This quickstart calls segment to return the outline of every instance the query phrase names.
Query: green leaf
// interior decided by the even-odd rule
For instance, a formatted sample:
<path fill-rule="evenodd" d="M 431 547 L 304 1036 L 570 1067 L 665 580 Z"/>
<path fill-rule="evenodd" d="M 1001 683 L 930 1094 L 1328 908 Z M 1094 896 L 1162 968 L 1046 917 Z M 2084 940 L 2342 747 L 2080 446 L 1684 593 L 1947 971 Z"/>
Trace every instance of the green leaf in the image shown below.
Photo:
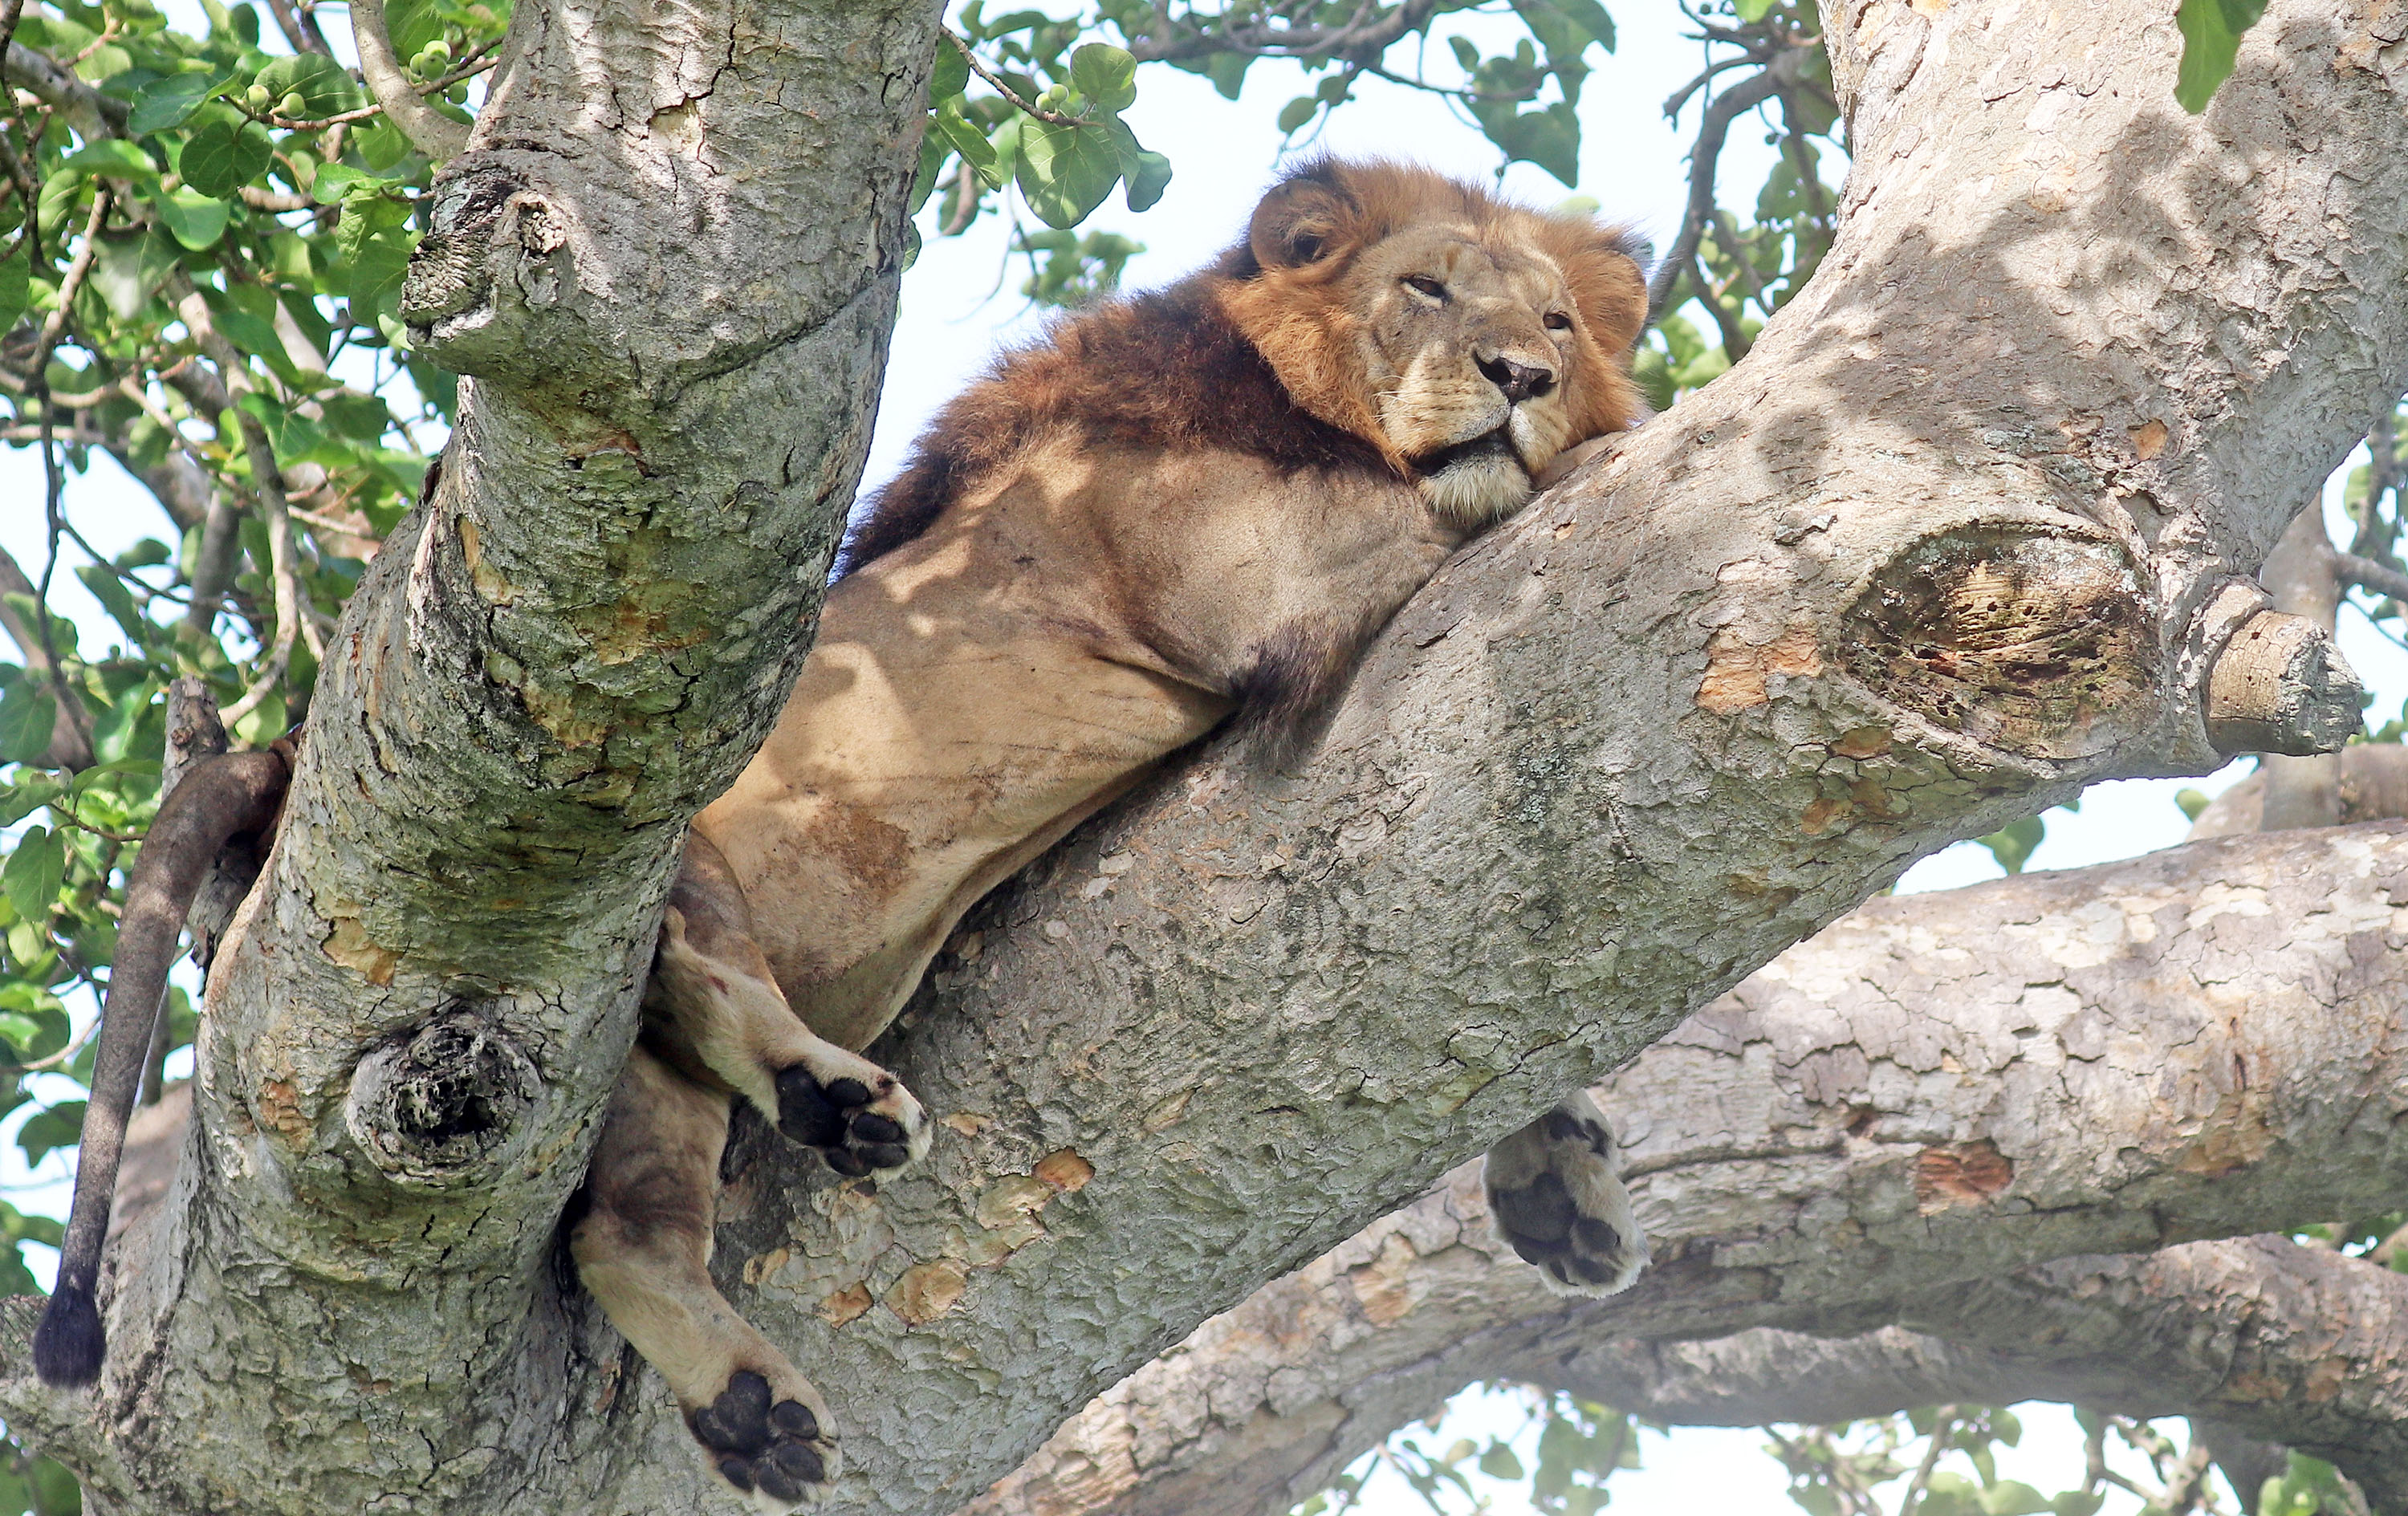
<path fill-rule="evenodd" d="M 138 317 L 152 294 L 174 270 L 179 261 L 174 244 L 167 238 L 146 232 L 135 234 L 103 233 L 99 238 L 91 272 L 91 282 L 118 321 L 131 322 Z"/>
<path fill-rule="evenodd" d="M 0 890 L 23 919 L 39 923 L 48 917 L 64 876 L 65 850 L 64 836 L 42 826 L 34 826 L 22 834 L 4 867 L 0 867 Z"/>
<path fill-rule="evenodd" d="M 1241 96 L 1244 77 L 1254 59 L 1253 55 L 1240 52 L 1215 52 L 1206 60 L 1204 70 L 1220 94 L 1227 100 L 1236 101 Z"/>
<path fill-rule="evenodd" d="M 154 182 L 159 175 L 156 166 L 138 145 L 122 139 L 106 139 L 82 149 L 64 160 L 52 173 L 60 176 L 121 178 L 141 182 Z"/>
<path fill-rule="evenodd" d="M 2176 100 L 2191 114 L 2202 113 L 2217 89 L 2233 70 L 2242 36 L 2262 16 L 2266 0 L 2182 0 L 2176 20 L 2185 40 L 2175 91 Z"/>
<path fill-rule="evenodd" d="M 1510 1446 L 1502 1442 L 1494 1442 L 1480 1455 L 1477 1466 L 1481 1473 L 1492 1479 L 1510 1480 L 1522 1479 L 1524 1472 L 1523 1466 Z"/>
<path fill-rule="evenodd" d="M 151 196 L 162 224 L 180 246 L 189 250 L 199 251 L 215 245 L 226 227 L 232 207 L 223 201 L 182 186 L 173 191 L 155 191 Z"/>
<path fill-rule="evenodd" d="M 1109 44 L 1094 43 L 1079 47 L 1072 54 L 1071 83 L 1102 111 L 1115 115 L 1136 101 L 1136 60 L 1127 50 Z"/>
<path fill-rule="evenodd" d="M 380 440 L 393 420 L 386 402 L 378 396 L 339 393 L 322 400 L 322 407 L 325 422 L 338 435 L 359 442 L 373 444 Z"/>
<path fill-rule="evenodd" d="M 964 93 L 970 76 L 968 64 L 962 51 L 949 40 L 940 39 L 936 50 L 929 85 L 929 96 L 932 106 L 958 97 Z"/>
<path fill-rule="evenodd" d="M 2045 837 L 2045 822 L 2040 815 L 2023 818 L 1998 832 L 1975 839 L 1991 851 L 2002 869 L 2009 875 L 2018 875 Z"/>
<path fill-rule="evenodd" d="M 1488 137 L 1505 152 L 1508 159 L 1532 162 L 1569 186 L 1577 184 L 1580 127 L 1575 108 L 1568 102 L 1558 100 L 1540 109 L 1523 111 L 1514 115 L 1486 114 L 1483 123 Z"/>
<path fill-rule="evenodd" d="M 221 79 L 213 70 L 173 74 L 147 82 L 135 92 L 126 124 L 129 134 L 139 136 L 181 126 L 221 86 Z"/>
<path fill-rule="evenodd" d="M 48 749 L 56 720 L 56 704 L 46 680 L 28 677 L 16 679 L 0 697 L 0 763 L 31 763 L 38 761 Z"/>
<path fill-rule="evenodd" d="M 47 774 L 36 771 L 22 771 L 14 785 L 0 790 L 0 826 L 11 825 L 64 793 L 65 788 Z"/>
<path fill-rule="evenodd" d="M 233 293 L 204 287 L 201 292 L 219 333 L 241 350 L 265 360 L 289 380 L 295 377 L 271 318 L 256 312 L 238 302 Z"/>
<path fill-rule="evenodd" d="M 364 102 L 360 89 L 352 83 L 345 70 L 331 58 L 312 51 L 278 57 L 260 71 L 253 81 L 280 102 L 289 94 L 299 94 L 308 116 L 331 114 L 357 107 Z"/>
<path fill-rule="evenodd" d="M 77 567 L 76 576 L 137 647 L 155 630 L 142 616 L 124 583 L 113 569 L 97 564 Z"/>
<path fill-rule="evenodd" d="M 1276 126 L 1283 135 L 1292 134 L 1300 129 L 1312 120 L 1320 107 L 1320 102 L 1311 96 L 1298 96 L 1283 107 L 1276 120 Z"/>
<path fill-rule="evenodd" d="M 984 135 L 963 115 L 958 98 L 946 100 L 935 112 L 936 125 L 945 143 L 967 163 L 989 189 L 1000 189 L 1004 179 L 997 168 L 997 154 Z"/>
<path fill-rule="evenodd" d="M 17 1142 L 25 1152 L 28 1164 L 37 1164 L 52 1151 L 75 1146 L 79 1140 L 86 1106 L 85 1101 L 66 1101 L 36 1113 L 21 1125 Z"/>
<path fill-rule="evenodd" d="M 203 194 L 226 200 L 264 173 L 273 159 L 273 142 L 268 133 L 255 122 L 208 122 L 194 130 L 181 153 L 180 167 L 186 185 Z"/>
<path fill-rule="evenodd" d="M 1017 183 L 1030 208 L 1049 225 L 1062 230 L 1076 226 L 1101 203 L 1121 178 L 1121 158 L 1111 133 L 1099 125 L 1062 126 L 1030 119 L 1021 132 Z"/>
<path fill-rule="evenodd" d="M 355 243 L 342 271 L 342 289 L 350 302 L 352 321 L 366 322 L 389 313 L 405 277 L 416 237 L 403 222 L 398 222 L 380 227 Z M 345 202 L 347 222 L 360 198 L 356 195 Z"/>
<path fill-rule="evenodd" d="M 29 277 L 31 262 L 30 246 L 22 239 L 20 247 L 7 250 L 5 255 L 0 255 L 0 334 L 10 330 L 27 307 Z"/>
<path fill-rule="evenodd" d="M 108 771 L 125 772 L 120 765 L 123 763 L 145 716 L 149 713 L 158 687 L 148 681 L 120 696 L 94 719 L 92 740 L 95 755 L 103 761 L 100 766 L 82 771 L 76 777 L 79 787 Z"/>
<path fill-rule="evenodd" d="M 2054 1503 L 2029 1485 L 2010 1480 L 2000 1481 L 1981 1492 L 1978 1500 L 1985 1516 L 2053 1516 Z"/>
<path fill-rule="evenodd" d="M 1171 163 L 1164 154 L 1148 150 L 1140 150 L 1136 169 L 1123 168 L 1126 184 L 1125 201 L 1131 211 L 1141 212 L 1149 209 L 1159 201 L 1172 177 Z"/>

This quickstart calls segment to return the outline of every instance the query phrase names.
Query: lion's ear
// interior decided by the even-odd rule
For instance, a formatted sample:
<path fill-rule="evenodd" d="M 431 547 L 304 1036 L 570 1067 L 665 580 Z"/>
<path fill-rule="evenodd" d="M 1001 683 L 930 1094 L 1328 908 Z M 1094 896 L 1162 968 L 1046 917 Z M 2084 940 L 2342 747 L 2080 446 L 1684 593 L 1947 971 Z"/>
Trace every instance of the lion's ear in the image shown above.
<path fill-rule="evenodd" d="M 1336 256 L 1353 244 L 1358 207 L 1334 176 L 1321 170 L 1308 170 L 1274 187 L 1257 206 L 1249 227 L 1248 245 L 1257 264 L 1266 268 L 1299 268 Z"/>
<path fill-rule="evenodd" d="M 1635 343 L 1644 324 L 1647 307 L 1647 284 L 1643 267 L 1632 254 L 1641 247 L 1626 230 L 1589 223 L 1580 225 L 1569 255 L 1559 254 L 1570 293 L 1591 336 L 1610 352 L 1622 353 Z"/>

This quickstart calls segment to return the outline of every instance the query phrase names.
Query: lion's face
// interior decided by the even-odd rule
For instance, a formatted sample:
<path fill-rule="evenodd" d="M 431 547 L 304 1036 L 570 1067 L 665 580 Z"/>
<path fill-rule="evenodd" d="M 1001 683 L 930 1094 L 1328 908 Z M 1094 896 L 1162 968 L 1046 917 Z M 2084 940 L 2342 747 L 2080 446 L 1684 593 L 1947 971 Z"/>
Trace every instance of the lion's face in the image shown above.
<path fill-rule="evenodd" d="M 1643 413 L 1625 365 L 1644 312 L 1644 282 L 1617 234 L 1583 218 L 1534 214 L 1429 172 L 1390 164 L 1326 165 L 1305 171 L 1271 192 L 1255 213 L 1247 250 L 1259 272 L 1232 287 L 1229 307 L 1301 406 L 1377 443 L 1414 477 L 1432 509 L 1469 529 L 1511 513 L 1529 498 L 1533 479 L 1566 447 L 1628 425 Z"/>

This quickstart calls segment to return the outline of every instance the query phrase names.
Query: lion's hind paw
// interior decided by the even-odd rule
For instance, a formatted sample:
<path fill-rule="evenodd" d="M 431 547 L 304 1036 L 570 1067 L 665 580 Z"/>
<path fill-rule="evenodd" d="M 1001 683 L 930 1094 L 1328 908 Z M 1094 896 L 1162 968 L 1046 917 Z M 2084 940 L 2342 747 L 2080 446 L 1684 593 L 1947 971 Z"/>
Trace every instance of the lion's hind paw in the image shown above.
<path fill-rule="evenodd" d="M 825 1489 L 837 1472 L 837 1451 L 812 1407 L 796 1398 L 774 1398 L 767 1377 L 751 1369 L 731 1374 L 727 1387 L 709 1404 L 689 1411 L 686 1423 L 721 1478 L 765 1510 L 783 1516 Z"/>
<path fill-rule="evenodd" d="M 815 1068 L 809 1063 L 796 1063 L 776 1075 L 779 1129 L 791 1140 L 818 1149 L 832 1169 L 850 1178 L 899 1169 L 924 1154 L 929 1143 L 929 1125 L 920 1102 L 893 1076 L 863 1060 L 853 1059 L 859 1068 Z"/>
<path fill-rule="evenodd" d="M 1600 1113 L 1584 1095 L 1563 1103 L 1490 1150 L 1484 1175 L 1492 1223 L 1501 1240 L 1540 1269 L 1548 1287 L 1557 1294 L 1607 1296 L 1628 1287 L 1649 1261 L 1648 1249 L 1617 1171 L 1615 1148 Z"/>

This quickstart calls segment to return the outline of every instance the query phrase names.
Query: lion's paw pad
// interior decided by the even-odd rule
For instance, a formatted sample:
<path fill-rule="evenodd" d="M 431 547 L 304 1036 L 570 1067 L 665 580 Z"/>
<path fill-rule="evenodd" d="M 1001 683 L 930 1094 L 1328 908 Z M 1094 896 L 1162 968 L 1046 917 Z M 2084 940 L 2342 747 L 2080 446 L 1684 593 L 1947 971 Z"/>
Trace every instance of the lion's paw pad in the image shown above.
<path fill-rule="evenodd" d="M 850 1178 L 902 1168 L 924 1152 L 928 1142 L 927 1122 L 919 1102 L 893 1076 L 880 1073 L 868 1080 L 844 1075 L 823 1080 L 807 1065 L 797 1064 L 778 1073 L 779 1129 L 793 1141 L 818 1149 L 832 1169 Z"/>
<path fill-rule="evenodd" d="M 1491 1151 L 1485 1178 L 1496 1233 L 1521 1257 L 1538 1267 L 1555 1292 L 1591 1296 L 1611 1295 L 1627 1287 L 1650 1260 L 1645 1240 L 1618 1172 L 1612 1137 L 1584 1098 L 1560 1106 Z"/>
<path fill-rule="evenodd" d="M 833 1471 L 835 1449 L 811 1408 L 794 1398 L 774 1399 L 767 1378 L 755 1371 L 742 1370 L 731 1375 L 727 1388 L 710 1403 L 688 1413 L 688 1425 L 722 1479 L 769 1511 L 794 1511 L 810 1495 L 826 1487 Z"/>

